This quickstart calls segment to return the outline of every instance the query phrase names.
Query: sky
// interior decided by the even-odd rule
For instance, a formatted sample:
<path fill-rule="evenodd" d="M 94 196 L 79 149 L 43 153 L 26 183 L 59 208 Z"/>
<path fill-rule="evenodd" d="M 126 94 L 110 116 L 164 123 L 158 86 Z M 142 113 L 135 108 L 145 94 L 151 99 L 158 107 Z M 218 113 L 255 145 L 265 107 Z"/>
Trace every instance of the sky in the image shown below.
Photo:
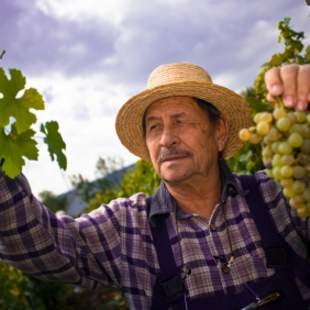
<path fill-rule="evenodd" d="M 305 44 L 309 44 L 310 8 L 304 0 L 221 0 L 112 0 L 0 0 L 0 50 L 5 49 L 6 53 L 0 65 L 5 68 L 18 68 L 27 76 L 27 87 L 35 87 L 44 95 L 46 109 L 37 113 L 39 124 L 48 120 L 57 120 L 67 147 L 68 170 L 62 171 L 49 157 L 46 146 L 38 135 L 40 155 L 39 161 L 28 161 L 23 171 L 30 183 L 35 195 L 44 190 L 49 190 L 57 194 L 71 190 L 70 176 L 80 174 L 92 181 L 95 177 L 95 166 L 99 157 L 122 160 L 124 165 L 131 164 L 138 159 L 124 148 L 118 140 L 114 127 L 116 113 L 125 101 L 145 88 L 148 76 L 155 67 L 163 63 L 190 62 L 200 65 L 208 70 L 214 82 L 239 92 L 251 85 L 262 64 L 269 59 L 271 55 L 283 47 L 277 43 L 277 24 L 284 16 L 291 16 L 293 28 L 298 31 L 304 31 L 306 36 Z"/>

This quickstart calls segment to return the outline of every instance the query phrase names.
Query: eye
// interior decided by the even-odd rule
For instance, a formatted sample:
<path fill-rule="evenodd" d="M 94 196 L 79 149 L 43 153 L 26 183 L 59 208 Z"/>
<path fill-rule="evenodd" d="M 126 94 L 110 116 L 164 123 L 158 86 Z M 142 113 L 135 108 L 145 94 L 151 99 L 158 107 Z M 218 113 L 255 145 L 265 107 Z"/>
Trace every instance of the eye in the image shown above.
<path fill-rule="evenodd" d="M 149 126 L 149 131 L 151 131 L 159 127 L 159 125 L 157 124 L 153 124 Z"/>
<path fill-rule="evenodd" d="M 179 119 L 176 119 L 175 123 L 177 124 L 175 125 L 181 126 L 185 124 L 186 123 L 185 119 L 181 118 L 177 118 Z"/>
<path fill-rule="evenodd" d="M 158 123 L 151 123 L 153 124 L 148 125 L 147 130 L 147 132 L 154 132 L 159 130 L 160 126 L 160 124 Z"/>

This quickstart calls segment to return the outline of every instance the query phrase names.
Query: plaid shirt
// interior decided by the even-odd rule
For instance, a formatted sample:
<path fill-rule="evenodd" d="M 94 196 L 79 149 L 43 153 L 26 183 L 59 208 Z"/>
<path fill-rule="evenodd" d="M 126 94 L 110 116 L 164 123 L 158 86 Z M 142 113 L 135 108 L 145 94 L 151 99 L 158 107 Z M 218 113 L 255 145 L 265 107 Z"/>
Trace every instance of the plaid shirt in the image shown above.
<path fill-rule="evenodd" d="M 194 214 L 187 213 L 179 209 L 163 184 L 152 198 L 149 217 L 147 211 L 146 194 L 138 193 L 127 199 L 117 199 L 89 213 L 74 219 L 66 215 L 56 216 L 43 206 L 32 194 L 26 178 L 21 175 L 14 182 L 0 174 L 0 258 L 29 274 L 44 279 L 58 280 L 95 289 L 103 285 L 113 285 L 121 288 L 127 297 L 131 309 L 149 309 L 151 304 L 152 289 L 159 271 L 159 266 L 150 230 L 150 223 L 163 214 L 171 213 L 168 231 L 175 260 L 179 266 L 185 265 L 191 267 L 191 273 L 186 279 L 189 296 L 196 297 L 233 288 L 237 291 L 244 288 L 244 283 L 273 275 L 274 270 L 266 267 L 264 254 L 257 229 L 249 211 L 238 177 L 222 168 L 222 192 L 221 203 L 216 206 L 209 220 Z M 304 240 L 309 240 L 309 219 L 301 221 L 288 207 L 278 187 L 261 171 L 255 174 L 258 181 L 261 192 L 279 232 L 296 252 L 303 257 L 308 256 Z M 229 273 L 223 273 L 220 262 L 215 258 L 222 255 L 229 256 L 232 251 L 235 258 Z M 295 280 L 304 299 L 310 306 L 310 290 L 299 280 Z M 228 233 L 231 240 L 230 247 Z"/>

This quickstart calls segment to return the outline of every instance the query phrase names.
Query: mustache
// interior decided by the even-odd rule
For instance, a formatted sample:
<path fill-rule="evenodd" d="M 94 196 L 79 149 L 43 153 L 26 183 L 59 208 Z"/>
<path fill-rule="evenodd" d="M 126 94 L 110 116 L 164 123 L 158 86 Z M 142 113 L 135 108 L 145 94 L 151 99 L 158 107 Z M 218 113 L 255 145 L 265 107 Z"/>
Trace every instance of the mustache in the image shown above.
<path fill-rule="evenodd" d="M 162 162 L 169 158 L 173 157 L 174 156 L 178 156 L 178 157 L 191 155 L 191 153 L 185 150 L 178 148 L 172 148 L 162 147 L 160 150 L 160 152 L 158 158 L 158 162 Z"/>

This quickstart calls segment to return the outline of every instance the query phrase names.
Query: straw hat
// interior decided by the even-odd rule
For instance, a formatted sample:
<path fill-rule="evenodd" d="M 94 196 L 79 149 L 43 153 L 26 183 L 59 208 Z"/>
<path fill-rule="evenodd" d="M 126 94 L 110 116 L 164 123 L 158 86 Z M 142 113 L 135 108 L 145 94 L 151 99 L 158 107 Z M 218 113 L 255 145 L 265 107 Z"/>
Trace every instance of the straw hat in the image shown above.
<path fill-rule="evenodd" d="M 167 64 L 159 66 L 150 74 L 147 85 L 147 89 L 130 98 L 122 107 L 119 111 L 116 120 L 116 130 L 121 142 L 130 152 L 143 159 L 150 161 L 149 154 L 146 146 L 142 123 L 144 114 L 148 107 L 154 102 L 161 99 L 174 96 L 186 96 L 200 98 L 213 104 L 221 113 L 228 123 L 228 138 L 224 150 L 223 155 L 226 160 L 242 147 L 242 143 L 238 137 L 238 133 L 241 128 L 248 127 L 252 125 L 250 109 L 243 97 L 232 91 L 222 86 L 213 83 L 207 71 L 196 65 L 188 63 L 177 63 L 175 64 Z"/>

